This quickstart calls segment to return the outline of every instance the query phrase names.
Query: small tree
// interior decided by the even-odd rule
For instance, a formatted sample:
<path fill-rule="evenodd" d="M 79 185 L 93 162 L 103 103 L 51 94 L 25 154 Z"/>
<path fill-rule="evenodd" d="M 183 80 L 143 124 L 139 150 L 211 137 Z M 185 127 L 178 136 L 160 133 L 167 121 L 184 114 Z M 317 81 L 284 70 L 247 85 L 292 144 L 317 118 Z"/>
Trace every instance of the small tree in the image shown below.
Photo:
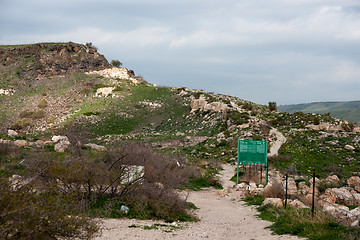
<path fill-rule="evenodd" d="M 111 63 L 111 65 L 118 67 L 121 67 L 122 65 L 122 63 L 118 60 L 112 60 Z"/>
<path fill-rule="evenodd" d="M 268 105 L 270 111 L 277 111 L 277 106 L 276 102 L 269 102 Z"/>

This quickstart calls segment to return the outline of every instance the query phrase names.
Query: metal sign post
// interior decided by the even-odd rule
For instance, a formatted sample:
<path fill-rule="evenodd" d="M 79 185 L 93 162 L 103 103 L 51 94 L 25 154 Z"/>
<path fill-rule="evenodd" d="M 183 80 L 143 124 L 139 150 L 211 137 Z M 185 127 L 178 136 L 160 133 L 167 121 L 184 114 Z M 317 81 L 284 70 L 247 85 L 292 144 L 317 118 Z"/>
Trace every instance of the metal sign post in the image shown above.
<path fill-rule="evenodd" d="M 267 157 L 267 141 L 244 140 L 243 140 L 239 139 L 238 144 L 238 151 L 237 172 L 237 185 L 239 181 L 239 166 L 240 164 L 244 166 L 256 166 L 265 167 L 266 172 L 264 173 L 266 174 L 265 185 L 267 185 L 268 174 Z"/>

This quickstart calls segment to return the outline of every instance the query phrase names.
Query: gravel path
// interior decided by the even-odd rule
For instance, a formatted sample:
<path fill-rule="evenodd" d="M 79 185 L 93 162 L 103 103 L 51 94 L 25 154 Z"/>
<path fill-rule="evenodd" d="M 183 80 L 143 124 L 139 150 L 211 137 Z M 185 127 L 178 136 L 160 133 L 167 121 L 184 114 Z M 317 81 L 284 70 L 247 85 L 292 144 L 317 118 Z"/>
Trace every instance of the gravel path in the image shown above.
<path fill-rule="evenodd" d="M 264 228 L 272 224 L 270 222 L 264 221 L 255 216 L 258 213 L 254 207 L 247 206 L 241 201 L 236 200 L 231 196 L 221 197 L 216 189 L 208 189 L 204 191 L 189 192 L 188 200 L 196 205 L 199 209 L 194 212 L 201 221 L 193 223 L 174 223 L 170 224 L 159 221 L 127 219 L 107 219 L 103 220 L 103 225 L 102 235 L 95 239 L 160 239 L 212 239 L 217 240 L 222 239 L 230 240 L 235 239 L 258 240 L 273 240 L 280 239 L 287 240 L 300 238 L 294 236 L 282 235 L 272 235 L 271 231 Z M 228 181 L 229 176 L 233 176 L 235 167 L 230 165 L 224 165 L 224 171 L 222 172 L 221 179 L 225 186 L 231 186 L 232 182 Z M 145 228 L 153 228 L 151 229 L 143 229 Z"/>

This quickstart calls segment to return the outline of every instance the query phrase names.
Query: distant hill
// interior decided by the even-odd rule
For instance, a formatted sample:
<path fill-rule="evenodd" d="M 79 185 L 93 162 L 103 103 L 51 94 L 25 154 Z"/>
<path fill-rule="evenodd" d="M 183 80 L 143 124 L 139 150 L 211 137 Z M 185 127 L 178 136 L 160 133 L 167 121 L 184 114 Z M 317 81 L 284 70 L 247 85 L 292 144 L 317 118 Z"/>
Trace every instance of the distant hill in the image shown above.
<path fill-rule="evenodd" d="M 360 101 L 349 101 L 347 102 L 318 102 L 303 104 L 285 105 L 277 106 L 280 111 L 292 113 L 299 111 L 306 113 L 316 113 L 320 114 L 329 113 L 334 117 L 347 120 L 353 122 L 360 122 Z"/>

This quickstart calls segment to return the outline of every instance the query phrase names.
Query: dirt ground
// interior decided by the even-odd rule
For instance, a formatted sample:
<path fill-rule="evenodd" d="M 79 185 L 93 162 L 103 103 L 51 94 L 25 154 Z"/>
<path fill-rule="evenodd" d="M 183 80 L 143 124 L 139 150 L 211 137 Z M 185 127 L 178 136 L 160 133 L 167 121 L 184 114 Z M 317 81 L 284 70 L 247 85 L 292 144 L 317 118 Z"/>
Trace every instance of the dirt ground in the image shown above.
<path fill-rule="evenodd" d="M 300 239 L 299 237 L 284 235 L 273 235 L 271 231 L 265 228 L 272 223 L 264 221 L 255 216 L 259 214 L 254 207 L 244 205 L 244 203 L 236 198 L 231 196 L 224 197 L 219 195 L 217 190 L 213 189 L 208 189 L 203 191 L 181 192 L 184 196 L 188 195 L 188 200 L 196 205 L 199 209 L 194 212 L 200 220 L 199 222 L 183 223 L 166 223 L 159 221 L 127 219 L 108 219 L 102 220 L 102 232 L 100 236 L 96 238 L 97 240 L 104 239 L 160 239 L 218 239 L 230 240 L 233 239 L 259 240 L 272 240 L 283 239 L 281 240 Z M 224 170 L 220 177 L 224 187 L 235 185 L 227 179 L 234 175 L 235 166 L 227 165 L 223 165 Z"/>

